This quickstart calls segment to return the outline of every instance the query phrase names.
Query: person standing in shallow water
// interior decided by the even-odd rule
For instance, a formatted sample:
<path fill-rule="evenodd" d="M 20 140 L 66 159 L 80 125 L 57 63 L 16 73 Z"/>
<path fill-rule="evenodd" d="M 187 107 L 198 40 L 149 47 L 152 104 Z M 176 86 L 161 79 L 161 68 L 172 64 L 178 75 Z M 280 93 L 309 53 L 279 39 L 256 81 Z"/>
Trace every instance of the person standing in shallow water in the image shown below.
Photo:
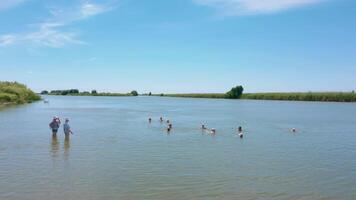
<path fill-rule="evenodd" d="M 59 118 L 57 117 L 53 117 L 53 118 L 52 122 L 49 124 L 49 128 L 50 127 L 52 131 L 52 135 L 55 136 L 56 136 L 57 133 L 60 126 L 60 122 L 61 123 Z"/>
<path fill-rule="evenodd" d="M 67 119 L 66 118 L 65 123 L 63 126 L 65 137 L 68 137 L 69 139 L 69 135 L 72 134 L 73 134 L 73 133 L 70 127 L 69 123 L 69 119 Z"/>

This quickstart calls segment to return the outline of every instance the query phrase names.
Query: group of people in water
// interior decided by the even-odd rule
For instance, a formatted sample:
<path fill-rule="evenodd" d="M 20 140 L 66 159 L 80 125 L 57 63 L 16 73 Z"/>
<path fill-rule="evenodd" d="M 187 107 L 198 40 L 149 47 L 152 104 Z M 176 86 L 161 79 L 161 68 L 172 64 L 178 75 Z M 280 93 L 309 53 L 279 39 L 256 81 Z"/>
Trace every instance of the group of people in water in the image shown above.
<path fill-rule="evenodd" d="M 52 121 L 50 122 L 49 126 L 52 131 L 52 136 L 56 136 L 61 124 L 61 121 L 59 117 L 55 116 L 54 116 Z M 69 119 L 67 118 L 66 117 L 65 122 L 63 125 L 63 131 L 65 135 L 65 137 L 69 137 L 70 134 L 74 135 L 73 134 L 73 133 L 70 127 L 69 123 Z"/>
<path fill-rule="evenodd" d="M 206 124 L 202 124 L 200 128 L 201 128 L 202 131 L 210 133 L 211 135 L 215 135 L 216 133 L 216 129 L 214 128 L 209 129 L 204 125 Z M 244 133 L 242 127 L 243 126 L 238 126 L 236 130 L 236 134 L 242 139 L 244 137 Z M 170 120 L 166 120 L 167 126 L 166 131 L 167 129 L 167 133 L 170 133 L 173 127 L 172 122 L 171 124 Z M 297 129 L 296 128 L 292 128 L 289 130 L 293 133 L 296 133 L 297 131 Z M 163 117 L 160 117 L 159 119 L 160 123 L 162 123 L 164 122 Z M 149 123 L 152 123 L 152 117 L 148 118 Z"/>
<path fill-rule="evenodd" d="M 55 137 L 56 137 L 61 124 L 61 121 L 59 117 L 55 116 L 51 122 L 50 122 L 49 126 L 52 131 L 52 136 Z M 65 135 L 66 139 L 67 137 L 68 139 L 70 134 L 74 134 L 71 129 L 69 124 L 69 120 L 67 117 L 63 126 L 63 131 Z M 170 120 L 169 119 L 165 120 L 161 117 L 159 118 L 160 123 L 162 123 L 165 121 L 167 125 L 167 126 L 166 130 L 169 134 L 173 128 L 173 126 Z M 202 131 L 206 131 L 213 135 L 217 134 L 216 133 L 216 129 L 214 128 L 209 129 L 204 125 L 206 124 L 201 124 L 201 127 L 200 127 Z M 241 126 L 239 126 L 236 131 L 236 134 L 241 138 L 245 137 L 244 136 L 243 130 Z M 296 133 L 297 131 L 297 129 L 292 127 L 291 132 Z M 150 118 L 148 119 L 149 123 L 152 123 L 152 118 Z"/>
<path fill-rule="evenodd" d="M 202 124 L 200 128 L 201 128 L 202 131 L 206 131 L 213 135 L 217 134 L 216 133 L 216 129 L 214 128 L 209 129 L 204 125 L 206 124 Z M 166 131 L 167 129 L 167 133 L 170 133 L 173 127 L 172 122 L 171 124 L 170 120 L 166 120 L 167 126 Z M 243 138 L 244 134 L 241 126 L 240 125 L 237 129 L 237 135 L 241 138 Z M 159 119 L 160 123 L 163 123 L 164 122 L 163 117 L 160 117 Z M 149 123 L 152 123 L 152 118 L 150 118 L 148 119 Z"/>
<path fill-rule="evenodd" d="M 173 126 L 171 122 L 169 121 L 171 120 L 167 120 L 166 119 L 167 127 L 166 129 L 168 133 L 172 130 Z M 159 121 L 161 122 L 159 123 L 163 123 L 164 122 L 163 117 L 160 117 Z M 152 118 L 149 118 L 149 123 L 152 123 Z"/>

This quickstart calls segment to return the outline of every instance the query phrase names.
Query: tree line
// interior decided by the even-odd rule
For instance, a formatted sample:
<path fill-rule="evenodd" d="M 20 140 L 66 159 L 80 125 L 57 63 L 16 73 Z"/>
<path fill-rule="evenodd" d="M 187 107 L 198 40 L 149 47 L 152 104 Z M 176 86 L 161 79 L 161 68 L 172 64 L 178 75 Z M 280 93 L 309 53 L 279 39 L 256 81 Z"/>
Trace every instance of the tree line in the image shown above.
<path fill-rule="evenodd" d="M 87 91 L 83 91 L 81 92 L 77 89 L 70 89 L 66 90 L 50 90 L 52 91 L 43 90 L 41 93 L 41 95 L 62 95 L 81 96 L 137 96 L 139 95 L 137 91 L 135 90 L 132 91 L 128 93 L 113 93 L 103 92 L 99 92 L 96 90 L 92 90 L 91 92 Z"/>

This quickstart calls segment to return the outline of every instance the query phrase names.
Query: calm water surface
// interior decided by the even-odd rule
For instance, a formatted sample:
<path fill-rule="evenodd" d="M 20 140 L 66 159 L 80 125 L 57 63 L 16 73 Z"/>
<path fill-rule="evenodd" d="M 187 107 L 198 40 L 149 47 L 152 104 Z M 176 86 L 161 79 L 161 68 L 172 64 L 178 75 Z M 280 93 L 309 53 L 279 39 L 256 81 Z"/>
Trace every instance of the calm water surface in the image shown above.
<path fill-rule="evenodd" d="M 216 199 L 356 199 L 356 104 L 301 102 L 257 101 L 145 97 L 64 97 L 46 96 L 50 104 L 41 102 L 0 110 L 0 200 L 84 199 L 88 200 L 107 199 L 150 199 L 154 200 L 193 199 L 205 200 Z M 70 118 L 72 128 L 75 133 L 70 140 L 65 140 L 61 127 L 57 140 L 52 138 L 48 125 L 53 115 Z M 164 130 L 166 125 L 158 122 L 160 116 L 172 120 L 174 128 L 170 135 Z M 199 127 L 203 121 L 210 128 L 215 127 L 218 133 L 214 136 L 202 132 Z M 233 129 L 240 125 L 245 129 L 245 138 L 240 140 Z M 288 130 L 293 127 L 299 128 L 299 133 L 293 134 Z M 150 125 L 147 120 L 151 116 L 153 121 Z"/>

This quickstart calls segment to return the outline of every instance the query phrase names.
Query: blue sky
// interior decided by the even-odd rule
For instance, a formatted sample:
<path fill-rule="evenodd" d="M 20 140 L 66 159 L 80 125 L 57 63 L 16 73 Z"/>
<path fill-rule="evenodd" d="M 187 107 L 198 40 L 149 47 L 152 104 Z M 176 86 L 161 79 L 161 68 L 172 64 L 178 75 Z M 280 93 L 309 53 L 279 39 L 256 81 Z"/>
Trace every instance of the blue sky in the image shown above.
<path fill-rule="evenodd" d="M 170 93 L 201 92 L 225 92 L 235 85 L 242 84 L 246 92 L 301 91 L 350 91 L 356 89 L 356 1 L 350 0 L 94 0 L 90 1 L 78 0 L 0 0 L 0 80 L 18 81 L 24 83 L 36 91 L 58 89 L 77 88 L 81 90 L 96 89 L 100 91 L 127 92 L 136 89 L 140 92 Z"/>

